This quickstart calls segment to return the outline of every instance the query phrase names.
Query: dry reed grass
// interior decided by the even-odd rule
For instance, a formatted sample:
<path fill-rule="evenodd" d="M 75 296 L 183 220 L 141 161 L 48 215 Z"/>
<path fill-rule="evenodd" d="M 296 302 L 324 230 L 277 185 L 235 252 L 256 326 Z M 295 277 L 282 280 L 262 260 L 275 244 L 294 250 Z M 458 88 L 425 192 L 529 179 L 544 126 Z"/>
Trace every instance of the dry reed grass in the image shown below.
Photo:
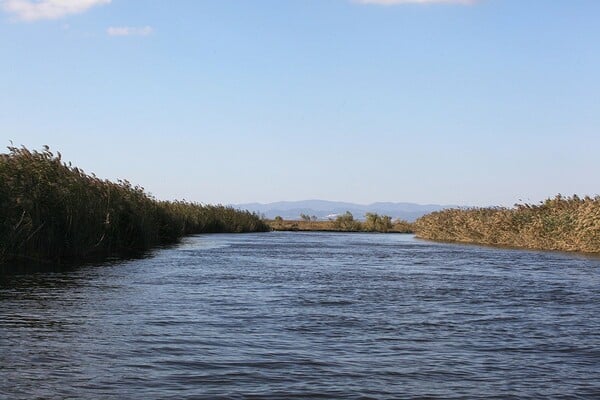
<path fill-rule="evenodd" d="M 523 204 L 510 208 L 490 208 L 450 209 L 432 213 L 422 217 L 415 222 L 415 229 L 417 236 L 424 239 L 537 249 L 596 253 L 600 252 L 600 197 L 565 197 L 560 195 L 536 205 Z"/>

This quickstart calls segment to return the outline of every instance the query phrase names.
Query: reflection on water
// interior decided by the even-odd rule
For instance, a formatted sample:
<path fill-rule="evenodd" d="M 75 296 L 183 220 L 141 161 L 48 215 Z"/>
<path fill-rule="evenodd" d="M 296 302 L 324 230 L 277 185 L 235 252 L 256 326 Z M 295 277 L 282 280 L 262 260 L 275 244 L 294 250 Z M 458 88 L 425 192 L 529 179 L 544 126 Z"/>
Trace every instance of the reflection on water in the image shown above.
<path fill-rule="evenodd" d="M 243 235 L 204 235 L 186 239 L 180 246 L 156 251 L 151 258 L 80 267 L 69 270 L 4 276 L 0 282 L 0 398 L 389 398 L 554 398 L 561 397 L 598 398 L 600 369 L 600 260 L 574 255 L 428 243 L 403 235 L 312 233 L 268 233 Z"/>

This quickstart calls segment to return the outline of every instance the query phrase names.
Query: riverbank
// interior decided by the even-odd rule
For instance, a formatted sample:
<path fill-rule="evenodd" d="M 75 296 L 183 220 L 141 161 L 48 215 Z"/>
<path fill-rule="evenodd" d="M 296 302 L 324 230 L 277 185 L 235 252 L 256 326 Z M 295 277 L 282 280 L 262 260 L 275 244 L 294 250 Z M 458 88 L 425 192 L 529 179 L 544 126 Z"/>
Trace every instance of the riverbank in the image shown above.
<path fill-rule="evenodd" d="M 431 213 L 420 218 L 415 223 L 415 230 L 417 237 L 431 240 L 533 249 L 593 253 L 600 253 L 600 197 L 564 197 L 560 195 L 536 205 L 517 205 L 513 208 L 490 208 L 450 209 Z"/>
<path fill-rule="evenodd" d="M 319 221 L 285 220 L 267 220 L 265 221 L 273 231 L 294 231 L 327 232 L 370 232 L 393 233 L 413 233 L 412 224 L 403 221 L 394 223 L 392 223 L 391 227 L 384 229 L 375 229 L 369 230 L 365 228 L 363 224 L 351 226 L 341 226 L 334 221 Z"/>
<path fill-rule="evenodd" d="M 62 161 L 60 153 L 54 154 L 46 147 L 41 151 L 30 151 L 25 148 L 9 147 L 9 154 L 0 154 L 0 265 L 11 263 L 59 264 L 85 261 L 143 252 L 155 246 L 175 243 L 185 235 L 202 233 L 247 232 L 267 231 L 271 229 L 255 214 L 219 205 L 204 205 L 196 203 L 177 201 L 158 201 L 146 192 L 143 187 L 133 185 L 124 179 L 116 183 L 87 174 L 80 169 Z"/>

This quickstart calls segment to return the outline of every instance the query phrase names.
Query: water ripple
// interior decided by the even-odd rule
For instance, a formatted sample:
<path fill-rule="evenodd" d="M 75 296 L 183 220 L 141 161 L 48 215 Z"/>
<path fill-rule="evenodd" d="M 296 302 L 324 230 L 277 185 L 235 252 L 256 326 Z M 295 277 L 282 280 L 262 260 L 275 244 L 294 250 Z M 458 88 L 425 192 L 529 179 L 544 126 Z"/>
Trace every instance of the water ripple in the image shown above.
<path fill-rule="evenodd" d="M 292 399 L 421 399 L 600 398 L 600 259 L 560 253 L 521 251 L 423 242 L 405 235 L 270 233 L 243 235 L 205 235 L 188 238 L 179 247 L 162 249 L 149 258 L 48 273 L 4 276 L 0 282 L 0 398 L 21 399 L 37 398 Z"/>

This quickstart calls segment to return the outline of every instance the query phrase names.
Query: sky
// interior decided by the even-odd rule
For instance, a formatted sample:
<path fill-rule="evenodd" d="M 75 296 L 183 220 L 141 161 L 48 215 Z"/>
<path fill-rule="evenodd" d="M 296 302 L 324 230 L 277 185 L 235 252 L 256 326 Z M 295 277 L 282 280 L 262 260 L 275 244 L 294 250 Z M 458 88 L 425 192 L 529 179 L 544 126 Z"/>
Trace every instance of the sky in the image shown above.
<path fill-rule="evenodd" d="M 382 201 L 485 206 L 510 206 L 518 202 L 534 203 L 557 194 L 597 195 L 600 172 L 600 0 L 173 0 L 0 0 L 0 146 L 22 145 L 35 150 L 47 145 L 85 171 L 110 180 L 127 179 L 160 199 L 177 199 L 220 204 L 315 199 L 368 203 Z"/>

